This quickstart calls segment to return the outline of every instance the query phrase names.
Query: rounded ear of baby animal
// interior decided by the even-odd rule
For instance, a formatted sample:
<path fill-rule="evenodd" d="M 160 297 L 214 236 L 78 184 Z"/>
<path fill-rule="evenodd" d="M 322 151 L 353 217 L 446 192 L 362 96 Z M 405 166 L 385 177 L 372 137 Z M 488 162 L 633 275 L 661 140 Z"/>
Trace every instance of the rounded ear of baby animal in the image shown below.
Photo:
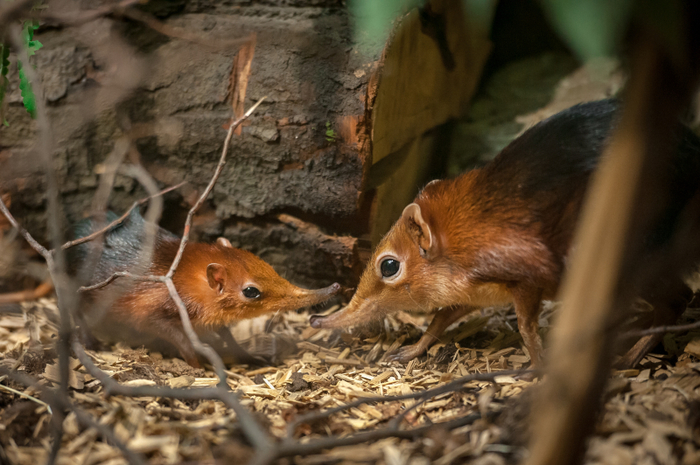
<path fill-rule="evenodd" d="M 219 237 L 218 239 L 217 237 L 216 243 L 221 246 L 229 248 L 233 248 L 232 244 L 230 242 L 227 238 L 223 237 Z"/>
<path fill-rule="evenodd" d="M 417 232 L 417 240 L 418 244 L 421 249 L 421 256 L 431 252 L 435 242 L 430 226 L 428 224 L 423 218 L 420 206 L 415 203 L 411 203 L 403 210 L 402 217 L 410 227 L 414 227 Z"/>
<path fill-rule="evenodd" d="M 208 282 L 210 287 L 215 290 L 220 294 L 222 293 L 225 286 L 226 281 L 227 277 L 227 272 L 224 266 L 220 264 L 216 263 L 212 263 L 207 266 L 207 276 Z"/>

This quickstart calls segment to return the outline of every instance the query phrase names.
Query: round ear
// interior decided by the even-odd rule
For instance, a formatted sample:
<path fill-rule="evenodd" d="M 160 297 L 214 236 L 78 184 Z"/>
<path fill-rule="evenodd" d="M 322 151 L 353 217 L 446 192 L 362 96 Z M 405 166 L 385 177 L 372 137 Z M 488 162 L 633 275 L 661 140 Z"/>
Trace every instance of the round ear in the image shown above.
<path fill-rule="evenodd" d="M 221 246 L 229 248 L 233 248 L 232 244 L 230 242 L 227 238 L 223 237 L 218 237 L 216 241 L 217 244 Z"/>
<path fill-rule="evenodd" d="M 227 272 L 224 266 L 220 264 L 216 263 L 212 263 L 207 266 L 207 277 L 209 286 L 213 289 L 217 291 L 218 295 L 222 293 L 226 283 L 227 277 Z"/>
<path fill-rule="evenodd" d="M 420 206 L 415 203 L 410 203 L 404 210 L 402 214 L 402 218 L 412 231 L 417 242 L 421 250 L 421 255 L 432 252 L 436 246 L 436 241 L 429 225 L 423 218 Z"/>

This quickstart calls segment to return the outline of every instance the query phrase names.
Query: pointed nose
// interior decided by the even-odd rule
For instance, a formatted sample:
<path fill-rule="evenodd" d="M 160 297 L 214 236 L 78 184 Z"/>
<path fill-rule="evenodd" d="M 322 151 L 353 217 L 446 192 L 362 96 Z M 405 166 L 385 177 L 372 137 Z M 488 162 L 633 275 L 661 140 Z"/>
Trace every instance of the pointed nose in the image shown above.
<path fill-rule="evenodd" d="M 311 316 L 310 317 L 310 326 L 318 329 L 322 328 L 322 324 L 324 317 L 325 316 L 319 315 L 313 315 Z"/>
<path fill-rule="evenodd" d="M 315 305 L 324 302 L 341 291 L 342 287 L 337 282 L 327 287 L 316 290 L 301 290 L 300 294 L 298 294 L 300 301 L 298 302 L 300 307 Z"/>

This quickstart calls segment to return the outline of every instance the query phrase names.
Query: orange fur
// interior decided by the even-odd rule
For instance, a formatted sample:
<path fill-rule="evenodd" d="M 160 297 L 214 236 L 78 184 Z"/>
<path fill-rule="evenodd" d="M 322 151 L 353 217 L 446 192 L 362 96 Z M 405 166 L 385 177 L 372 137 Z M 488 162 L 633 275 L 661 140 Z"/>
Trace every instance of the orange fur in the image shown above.
<path fill-rule="evenodd" d="M 339 328 L 364 322 L 398 310 L 422 310 L 436 313 L 425 335 L 414 345 L 402 348 L 393 358 L 406 361 L 424 352 L 449 325 L 476 308 L 514 303 L 520 333 L 534 363 L 538 363 L 541 353 L 541 341 L 537 331 L 541 300 L 554 297 L 564 270 L 589 177 L 594 170 L 605 147 L 607 135 L 616 122 L 617 102 L 612 99 L 574 106 L 532 127 L 508 145 L 491 163 L 450 180 L 433 181 L 422 190 L 378 245 L 362 276 L 355 295 L 347 307 L 327 317 L 312 316 L 311 325 L 320 328 Z M 666 255 L 669 262 L 677 261 L 671 231 L 685 231 L 695 218 L 700 191 L 697 180 L 700 174 L 699 139 L 692 131 L 679 125 L 677 156 L 668 168 L 673 178 L 669 186 L 670 201 L 647 239 L 649 246 L 646 257 Z M 681 266 L 673 273 L 657 273 L 649 278 L 650 285 L 639 295 L 654 304 L 656 321 L 662 323 L 676 320 L 691 292 L 681 279 Z M 648 337 L 622 360 L 633 366 L 660 338 Z"/>
<path fill-rule="evenodd" d="M 193 327 L 199 331 L 208 331 L 226 326 L 236 321 L 266 314 L 296 309 L 321 303 L 341 291 L 337 283 L 321 290 L 308 290 L 296 287 L 278 275 L 271 266 L 250 252 L 234 248 L 226 241 L 217 241 L 217 244 L 189 243 L 186 247 L 181 262 L 173 277 L 174 284 L 187 309 Z M 196 354 L 181 325 L 178 311 L 165 286 L 161 283 L 140 281 L 136 283 L 112 305 L 107 314 L 108 319 L 126 322 L 137 330 L 165 339 L 177 347 L 185 360 L 193 366 L 198 366 Z M 146 274 L 165 276 L 174 258 L 180 241 L 160 236 L 154 249 L 153 262 Z M 244 295 L 243 290 L 250 287 L 258 289 L 260 297 L 249 298 Z M 219 271 L 210 285 L 208 270 L 213 263 Z"/>

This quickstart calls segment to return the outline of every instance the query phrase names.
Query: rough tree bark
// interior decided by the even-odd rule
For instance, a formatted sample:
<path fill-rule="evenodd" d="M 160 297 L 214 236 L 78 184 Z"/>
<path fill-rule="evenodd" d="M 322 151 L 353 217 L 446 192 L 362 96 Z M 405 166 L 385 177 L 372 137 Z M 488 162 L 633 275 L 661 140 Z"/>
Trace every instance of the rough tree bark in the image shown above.
<path fill-rule="evenodd" d="M 341 0 L 274 0 L 253 3 L 194 0 L 148 4 L 143 7 L 166 24 L 206 38 L 209 44 L 168 37 L 132 19 L 104 18 L 74 27 L 44 28 L 37 38 L 46 46 L 36 54 L 36 67 L 42 77 L 58 144 L 55 159 L 59 172 L 67 222 L 79 221 L 87 212 L 96 188 L 98 172 L 118 137 L 128 131 L 137 141 L 138 153 L 129 153 L 127 159 L 137 158 L 163 186 L 188 181 L 187 186 L 167 196 L 163 226 L 179 233 L 187 210 L 206 183 L 216 163 L 231 110 L 231 97 L 236 108 L 248 107 L 264 96 L 268 98 L 232 142 L 232 155 L 209 201 L 197 219 L 194 239 L 211 240 L 223 234 L 235 245 L 255 252 L 295 282 L 311 287 L 338 280 L 352 285 L 361 270 L 371 231 L 376 236 L 389 226 L 423 181 L 433 145 L 429 131 L 462 112 L 472 95 L 489 49 L 485 31 L 469 28 L 458 0 L 434 0 L 430 15 L 445 19 L 442 30 L 426 29 L 415 9 L 404 17 L 384 55 L 369 55 L 353 39 L 348 11 Z M 36 167 L 23 164 L 35 126 L 21 106 L 15 82 L 6 116 L 11 126 L 0 128 L 0 190 L 13 193 L 13 211 L 28 229 L 44 237 L 44 188 Z M 129 178 L 119 176 L 110 206 L 120 212 L 145 193 Z M 253 49 L 217 48 L 217 38 L 245 38 L 255 34 Z M 410 157 L 400 156 L 371 175 L 372 164 L 406 150 L 412 147 Z M 51 11 L 69 12 L 79 3 L 65 0 L 49 2 Z M 451 66 L 438 36 L 444 33 L 454 62 Z M 376 179 L 390 180 L 375 197 Z M 100 91 L 110 87 L 122 90 L 108 94 Z M 81 2 L 84 9 L 95 7 L 92 2 Z"/>

